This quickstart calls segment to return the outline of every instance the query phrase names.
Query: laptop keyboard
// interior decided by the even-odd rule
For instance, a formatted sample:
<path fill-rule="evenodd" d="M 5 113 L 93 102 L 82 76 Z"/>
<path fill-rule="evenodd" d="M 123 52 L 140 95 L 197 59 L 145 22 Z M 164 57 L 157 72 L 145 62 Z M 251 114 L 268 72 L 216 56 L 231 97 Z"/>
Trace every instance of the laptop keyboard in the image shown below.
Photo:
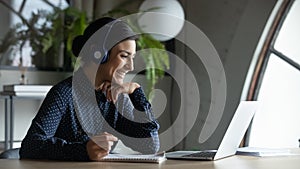
<path fill-rule="evenodd" d="M 185 155 L 183 156 L 186 157 L 214 157 L 216 153 L 217 152 L 212 152 L 202 151 L 204 152 L 199 152 L 191 154 Z"/>

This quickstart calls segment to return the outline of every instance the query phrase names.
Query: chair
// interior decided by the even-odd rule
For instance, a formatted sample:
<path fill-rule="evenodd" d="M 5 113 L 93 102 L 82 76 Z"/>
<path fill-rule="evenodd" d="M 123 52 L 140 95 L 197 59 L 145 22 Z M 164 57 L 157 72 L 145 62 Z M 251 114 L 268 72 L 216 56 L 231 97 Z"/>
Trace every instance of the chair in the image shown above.
<path fill-rule="evenodd" d="M 16 148 L 12 149 L 6 150 L 0 154 L 0 159 L 18 159 L 20 158 L 19 153 L 20 148 Z"/>

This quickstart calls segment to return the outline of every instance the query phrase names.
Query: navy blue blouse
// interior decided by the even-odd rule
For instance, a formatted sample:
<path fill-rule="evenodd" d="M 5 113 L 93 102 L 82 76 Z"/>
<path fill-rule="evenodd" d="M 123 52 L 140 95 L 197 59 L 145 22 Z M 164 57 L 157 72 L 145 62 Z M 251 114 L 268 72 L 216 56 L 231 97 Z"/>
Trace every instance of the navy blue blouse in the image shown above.
<path fill-rule="evenodd" d="M 21 159 L 23 158 L 40 159 L 61 160 L 84 161 L 90 161 L 86 149 L 86 145 L 92 134 L 88 130 L 84 124 L 95 123 L 86 120 L 82 112 L 83 119 L 76 114 L 72 93 L 73 87 L 73 77 L 70 77 L 57 84 L 49 91 L 31 125 L 21 145 L 20 154 Z M 158 132 L 159 126 L 153 115 L 150 103 L 147 100 L 142 88 L 138 88 L 130 95 L 121 94 L 116 105 L 107 101 L 104 93 L 94 90 L 96 100 L 102 115 L 106 122 L 98 126 L 97 133 L 106 131 L 118 137 L 126 145 L 136 151 L 143 153 L 156 153 L 159 149 L 159 143 Z M 80 120 L 85 120 L 83 125 Z M 82 85 L 88 85 L 85 81 Z"/>

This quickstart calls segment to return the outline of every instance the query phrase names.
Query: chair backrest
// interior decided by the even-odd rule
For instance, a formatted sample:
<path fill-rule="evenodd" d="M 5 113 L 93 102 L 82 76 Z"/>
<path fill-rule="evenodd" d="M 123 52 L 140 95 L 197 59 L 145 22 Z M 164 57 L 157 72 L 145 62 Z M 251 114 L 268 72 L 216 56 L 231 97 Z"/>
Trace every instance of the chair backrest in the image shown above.
<path fill-rule="evenodd" d="M 0 154 L 0 159 L 18 159 L 20 158 L 19 153 L 20 148 L 16 148 L 12 149 L 6 150 Z"/>

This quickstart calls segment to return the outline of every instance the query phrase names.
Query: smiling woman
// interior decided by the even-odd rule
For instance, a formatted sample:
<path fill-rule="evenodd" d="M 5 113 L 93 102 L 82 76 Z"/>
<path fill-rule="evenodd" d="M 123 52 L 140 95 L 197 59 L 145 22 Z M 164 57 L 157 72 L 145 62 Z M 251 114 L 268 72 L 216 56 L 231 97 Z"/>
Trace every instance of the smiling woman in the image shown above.
<path fill-rule="evenodd" d="M 96 88 L 97 88 L 103 91 L 106 91 L 109 101 L 113 101 L 115 103 L 119 94 L 124 92 L 126 89 L 130 95 L 137 88 L 141 86 L 136 83 L 124 83 L 125 76 L 129 71 L 133 71 L 134 69 L 133 61 L 135 53 L 136 47 L 135 40 L 128 39 L 118 44 L 114 47 L 112 49 L 109 53 L 109 58 L 107 62 L 100 66 L 97 72 L 96 79 Z"/>
<path fill-rule="evenodd" d="M 133 60 L 135 54 L 137 37 L 127 23 L 123 21 L 106 17 L 95 20 L 87 27 L 82 35 L 79 35 L 74 39 L 72 48 L 74 55 L 78 57 L 80 62 L 79 67 L 72 76 L 56 84 L 49 92 L 43 102 L 36 116 L 33 120 L 28 132 L 23 141 L 21 146 L 20 153 L 20 158 L 67 160 L 90 161 L 96 161 L 100 160 L 112 151 L 118 140 L 120 140 L 127 146 L 136 151 L 147 154 L 158 152 L 160 144 L 158 134 L 159 125 L 152 111 L 151 105 L 148 101 L 142 88 L 137 82 L 124 82 L 124 78 L 126 74 L 134 69 Z"/>

